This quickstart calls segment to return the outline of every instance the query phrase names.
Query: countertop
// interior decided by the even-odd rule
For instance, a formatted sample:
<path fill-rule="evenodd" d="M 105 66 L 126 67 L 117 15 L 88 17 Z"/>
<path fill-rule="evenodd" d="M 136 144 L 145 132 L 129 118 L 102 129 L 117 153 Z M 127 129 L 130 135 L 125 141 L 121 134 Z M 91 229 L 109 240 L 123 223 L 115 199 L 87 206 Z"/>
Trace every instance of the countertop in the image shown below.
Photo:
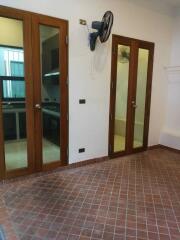
<path fill-rule="evenodd" d="M 5 103 L 7 104 L 3 104 L 3 112 L 6 113 L 11 113 L 15 112 L 13 113 L 25 112 L 25 103 L 9 103 L 11 104 Z M 54 103 L 56 104 L 50 103 L 51 104 L 43 103 L 42 106 L 42 112 L 47 113 L 45 114 L 49 114 L 56 117 L 60 117 L 60 113 L 59 104 Z"/>

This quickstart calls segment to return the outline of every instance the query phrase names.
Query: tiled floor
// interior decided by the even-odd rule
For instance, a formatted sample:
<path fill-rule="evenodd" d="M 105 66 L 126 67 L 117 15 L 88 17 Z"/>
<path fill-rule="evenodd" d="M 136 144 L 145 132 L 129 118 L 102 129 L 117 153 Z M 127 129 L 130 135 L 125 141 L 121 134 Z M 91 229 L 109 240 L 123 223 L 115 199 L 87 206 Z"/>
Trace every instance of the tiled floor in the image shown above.
<path fill-rule="evenodd" d="M 176 153 L 161 149 L 159 149 L 95 164 L 79 168 L 66 170 L 52 173 L 43 176 L 25 180 L 15 183 L 11 183 L 0 187 L 0 224 L 4 225 L 5 231 L 9 234 L 6 239 L 38 240 L 47 239 L 68 240 L 119 240 L 123 239 L 128 240 L 180 240 L 180 155 Z M 13 236 L 13 229 L 17 236 Z"/>

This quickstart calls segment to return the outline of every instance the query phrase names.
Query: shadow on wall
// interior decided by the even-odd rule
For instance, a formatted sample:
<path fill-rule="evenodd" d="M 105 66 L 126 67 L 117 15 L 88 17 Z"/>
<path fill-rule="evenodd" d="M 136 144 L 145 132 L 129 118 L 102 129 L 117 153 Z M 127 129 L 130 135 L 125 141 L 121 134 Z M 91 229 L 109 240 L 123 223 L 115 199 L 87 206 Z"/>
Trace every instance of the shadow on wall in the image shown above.
<path fill-rule="evenodd" d="M 93 52 L 92 65 L 92 70 L 96 70 L 95 71 L 100 73 L 105 69 L 107 68 L 109 59 L 110 59 L 109 53 L 112 51 L 110 51 L 111 45 L 111 41 L 110 39 L 105 43 L 100 43 L 100 42 L 98 39 L 95 51 Z"/>

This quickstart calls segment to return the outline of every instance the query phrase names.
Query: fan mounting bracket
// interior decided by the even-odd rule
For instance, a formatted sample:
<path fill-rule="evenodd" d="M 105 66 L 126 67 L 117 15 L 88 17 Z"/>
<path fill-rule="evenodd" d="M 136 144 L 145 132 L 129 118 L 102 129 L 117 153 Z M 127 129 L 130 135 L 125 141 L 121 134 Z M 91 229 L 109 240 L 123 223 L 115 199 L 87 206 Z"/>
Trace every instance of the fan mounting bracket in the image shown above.
<path fill-rule="evenodd" d="M 83 25 L 87 25 L 87 21 L 83 19 L 79 19 L 79 24 Z"/>

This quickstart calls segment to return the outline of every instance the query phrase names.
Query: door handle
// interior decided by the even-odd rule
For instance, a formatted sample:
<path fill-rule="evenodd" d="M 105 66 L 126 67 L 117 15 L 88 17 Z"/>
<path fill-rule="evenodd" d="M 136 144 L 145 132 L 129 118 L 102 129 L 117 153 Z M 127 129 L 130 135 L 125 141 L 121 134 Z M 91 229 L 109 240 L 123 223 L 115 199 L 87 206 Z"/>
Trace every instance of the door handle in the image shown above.
<path fill-rule="evenodd" d="M 132 101 L 132 104 L 133 108 L 137 108 L 139 106 L 137 105 L 136 105 L 135 101 Z"/>
<path fill-rule="evenodd" d="M 39 104 L 35 104 L 35 108 L 40 110 L 41 109 L 41 105 Z"/>

